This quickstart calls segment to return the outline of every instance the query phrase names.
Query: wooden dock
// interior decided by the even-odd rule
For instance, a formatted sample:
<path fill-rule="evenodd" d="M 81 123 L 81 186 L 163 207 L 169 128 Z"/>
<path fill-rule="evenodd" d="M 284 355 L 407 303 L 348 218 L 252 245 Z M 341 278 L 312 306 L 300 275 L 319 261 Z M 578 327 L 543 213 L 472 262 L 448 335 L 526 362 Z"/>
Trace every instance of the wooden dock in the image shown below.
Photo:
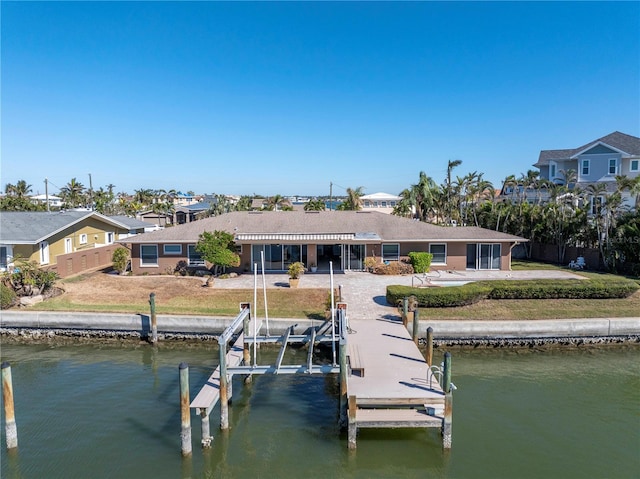
<path fill-rule="evenodd" d="M 355 448 L 357 430 L 361 428 L 425 428 L 432 427 L 445 428 L 445 393 L 407 330 L 400 321 L 379 319 L 377 320 L 351 320 L 347 341 L 348 345 L 348 362 L 358 367 L 352 367 L 347 379 L 349 448 Z"/>
<path fill-rule="evenodd" d="M 232 395 L 232 375 L 241 374 L 248 380 L 256 374 L 340 374 L 340 412 L 341 424 L 348 428 L 348 447 L 354 450 L 358 430 L 364 428 L 441 428 L 444 448 L 451 448 L 451 427 L 452 395 L 450 381 L 450 355 L 446 352 L 444 371 L 428 364 L 401 320 L 384 319 L 348 320 L 346 303 L 339 303 L 334 319 L 301 335 L 294 335 L 292 326 L 279 336 L 260 334 L 260 327 L 250 315 L 250 303 L 243 303 L 240 313 L 219 338 L 219 364 L 190 405 L 202 418 L 202 447 L 209 447 L 212 438 L 209 434 L 209 416 L 216 404 L 220 405 L 220 429 L 229 429 L 228 405 Z M 258 342 L 280 344 L 280 352 L 274 364 L 256 365 L 255 347 Z M 283 364 L 285 351 L 289 344 L 307 345 L 308 352 L 305 364 Z M 320 343 L 330 344 L 333 352 L 333 365 L 315 361 L 314 346 Z M 431 370 L 439 372 L 437 378 Z"/>

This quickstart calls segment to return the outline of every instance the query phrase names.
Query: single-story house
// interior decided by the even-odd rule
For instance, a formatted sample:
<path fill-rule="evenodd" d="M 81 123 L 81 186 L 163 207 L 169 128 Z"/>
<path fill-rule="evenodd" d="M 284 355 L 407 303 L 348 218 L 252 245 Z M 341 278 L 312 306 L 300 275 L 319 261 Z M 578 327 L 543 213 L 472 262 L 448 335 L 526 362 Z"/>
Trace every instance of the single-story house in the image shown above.
<path fill-rule="evenodd" d="M 0 212 L 0 270 L 5 270 L 10 267 L 15 257 L 32 260 L 42 266 L 55 266 L 59 256 L 113 244 L 118 240 L 123 240 L 128 237 L 144 231 L 145 224 L 139 221 L 137 225 L 131 224 L 131 218 L 125 222 L 121 219 L 109 217 L 93 211 L 61 211 L 57 212 Z"/>
<path fill-rule="evenodd" d="M 328 271 L 331 261 L 334 271 L 365 270 L 365 258 L 372 257 L 385 261 L 397 261 L 407 257 L 409 252 L 420 251 L 433 253 L 432 269 L 453 270 L 510 270 L 511 251 L 515 244 L 528 240 L 520 237 L 477 227 L 444 227 L 373 211 L 249 211 L 224 214 L 127 239 L 132 249 L 132 270 L 134 274 L 151 273 L 164 273 L 175 268 L 179 264 L 194 267 L 205 266 L 204 262 L 195 249 L 200 234 L 206 231 L 225 231 L 233 235 L 241 258 L 239 270 L 252 271 L 254 264 L 259 263 L 264 254 L 265 271 L 279 272 L 286 271 L 290 262 L 301 261 L 308 267 L 315 265 L 319 271 Z"/>

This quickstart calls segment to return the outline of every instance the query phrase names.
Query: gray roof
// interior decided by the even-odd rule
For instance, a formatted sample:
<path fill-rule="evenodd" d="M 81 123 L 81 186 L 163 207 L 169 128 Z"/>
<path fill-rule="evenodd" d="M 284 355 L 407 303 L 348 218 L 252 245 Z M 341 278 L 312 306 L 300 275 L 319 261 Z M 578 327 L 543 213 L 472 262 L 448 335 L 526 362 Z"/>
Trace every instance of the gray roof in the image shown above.
<path fill-rule="evenodd" d="M 128 226 L 117 220 L 111 219 L 94 211 L 66 211 L 62 212 L 0 212 L 0 243 L 9 244 L 36 244 L 77 223 L 88 217 L 94 216 L 108 224 L 128 229 Z"/>
<path fill-rule="evenodd" d="M 121 223 L 129 228 L 129 230 L 136 229 L 142 229 L 151 227 L 150 223 L 145 222 L 128 216 L 122 215 L 113 215 L 108 217 Z"/>
<path fill-rule="evenodd" d="M 640 156 L 640 138 L 617 131 L 603 137 L 576 148 L 570 149 L 548 150 L 541 150 L 538 161 L 534 166 L 539 167 L 547 164 L 553 160 L 567 160 L 571 158 L 575 155 L 600 143 L 608 145 L 622 151 L 628 155 L 635 156 Z"/>
<path fill-rule="evenodd" d="M 243 241 L 270 241 L 289 242 L 314 241 L 322 243 L 348 240 L 357 242 L 386 241 L 454 241 L 458 242 L 477 241 L 499 241 L 522 242 L 526 239 L 512 235 L 476 227 L 444 227 L 387 214 L 371 211 L 322 211 L 316 212 L 294 211 L 262 211 L 258 212 L 233 212 L 168 228 L 161 231 L 146 233 L 126 240 L 127 243 L 150 243 L 197 242 L 199 235 L 205 231 L 227 231 Z"/>

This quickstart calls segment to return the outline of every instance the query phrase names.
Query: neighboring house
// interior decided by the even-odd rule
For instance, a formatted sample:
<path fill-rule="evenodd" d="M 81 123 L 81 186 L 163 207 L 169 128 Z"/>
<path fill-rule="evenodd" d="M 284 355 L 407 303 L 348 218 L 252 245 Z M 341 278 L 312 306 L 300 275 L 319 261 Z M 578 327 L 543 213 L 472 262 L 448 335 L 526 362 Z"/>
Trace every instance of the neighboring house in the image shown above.
<path fill-rule="evenodd" d="M 30 197 L 32 202 L 38 204 L 49 204 L 49 207 L 60 208 L 63 206 L 63 202 L 62 198 L 56 196 L 50 195 L 41 194 L 35 195 Z"/>
<path fill-rule="evenodd" d="M 608 135 L 576 148 L 556 150 L 541 150 L 538 161 L 533 166 L 540 169 L 540 178 L 549 180 L 557 184 L 564 184 L 565 180 L 564 173 L 570 170 L 576 171 L 576 184 L 569 184 L 570 189 L 576 186 L 583 189 L 593 184 L 605 184 L 608 193 L 616 190 L 616 175 L 622 175 L 633 179 L 640 174 L 640 138 L 617 131 Z M 635 203 L 635 198 L 627 192 L 623 192 L 623 198 L 628 206 L 633 207 Z"/>
<path fill-rule="evenodd" d="M 34 261 L 42 266 L 55 267 L 60 256 L 77 252 L 95 249 L 101 246 L 114 245 L 116 241 L 127 238 L 131 232 L 130 226 L 122 221 L 90 211 L 62 211 L 60 212 L 0 212 L 0 270 L 5 270 L 12 266 L 13 259 L 18 257 Z M 84 264 L 94 264 L 96 258 L 92 257 L 89 261 L 85 257 Z"/>
<path fill-rule="evenodd" d="M 320 271 L 328 271 L 330 261 L 335 271 L 365 270 L 364 259 L 371 256 L 385 261 L 399 261 L 413 251 L 424 251 L 433 253 L 432 269 L 453 270 L 479 269 L 510 270 L 511 250 L 515 244 L 528 240 L 515 236 L 476 227 L 443 227 L 373 211 L 339 211 L 303 212 L 252 211 L 248 212 L 233 212 L 126 239 L 132 250 L 132 270 L 134 274 L 151 273 L 162 273 L 176 268 L 178 264 L 194 267 L 204 266 L 204 262 L 195 249 L 200 234 L 206 231 L 225 231 L 233 235 L 241 258 L 241 265 L 238 270 L 251 271 L 256 263 L 260 264 L 262 254 L 265 261 L 265 271 L 281 272 L 286 270 L 291 262 L 301 261 L 308 267 L 315 264 Z"/>
<path fill-rule="evenodd" d="M 155 231 L 162 228 L 156 225 L 153 225 L 141 220 L 127 216 L 121 215 L 113 215 L 108 217 L 121 223 L 129 228 L 128 235 L 121 234 L 118 239 L 124 239 L 124 237 L 128 237 L 147 232 Z"/>
<path fill-rule="evenodd" d="M 393 195 L 386 193 L 381 192 L 368 195 L 364 195 L 360 197 L 363 210 L 373 210 L 385 213 L 392 213 L 394 208 L 401 199 L 400 196 Z"/>
<path fill-rule="evenodd" d="M 151 225 L 158 227 L 163 227 L 174 224 L 174 215 L 172 214 L 160 213 L 149 210 L 147 211 L 143 211 L 137 214 L 136 217 L 139 220 Z"/>
<path fill-rule="evenodd" d="M 181 192 L 177 192 L 173 200 L 174 206 L 187 206 L 198 202 L 199 198 L 196 196 Z"/>

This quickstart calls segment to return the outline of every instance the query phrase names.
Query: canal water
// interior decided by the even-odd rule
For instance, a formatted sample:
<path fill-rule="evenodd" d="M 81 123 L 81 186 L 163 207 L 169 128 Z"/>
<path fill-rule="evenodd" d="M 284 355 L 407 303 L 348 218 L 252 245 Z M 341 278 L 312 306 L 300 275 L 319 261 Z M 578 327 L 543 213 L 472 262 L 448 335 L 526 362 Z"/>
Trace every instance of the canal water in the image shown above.
<path fill-rule="evenodd" d="M 145 344 L 26 345 L 3 342 L 1 360 L 11 362 L 19 445 L 17 452 L 7 453 L 3 417 L 0 477 L 4 479 L 25 478 L 403 478 L 637 478 L 640 470 L 640 345 L 564 350 L 452 350 L 454 394 L 452 451 L 442 452 L 440 434 L 435 430 L 365 430 L 360 432 L 355 453 L 348 451 L 345 435 L 337 428 L 337 383 L 334 377 L 276 376 L 257 377 L 250 387 L 234 381 L 234 400 L 230 415 L 231 431 L 221 434 L 217 409 L 212 415 L 211 432 L 216 436 L 211 450 L 200 449 L 200 419 L 193 414 L 193 457 L 183 461 L 180 454 L 179 364 L 186 361 L 190 367 L 190 387 L 192 399 L 216 365 L 217 350 L 213 344 L 162 344 L 155 348 Z M 306 350 L 291 351 L 284 363 L 305 363 Z M 260 362 L 274 361 L 277 351 L 262 350 Z M 439 362 L 444 351 L 436 349 L 436 358 Z"/>

